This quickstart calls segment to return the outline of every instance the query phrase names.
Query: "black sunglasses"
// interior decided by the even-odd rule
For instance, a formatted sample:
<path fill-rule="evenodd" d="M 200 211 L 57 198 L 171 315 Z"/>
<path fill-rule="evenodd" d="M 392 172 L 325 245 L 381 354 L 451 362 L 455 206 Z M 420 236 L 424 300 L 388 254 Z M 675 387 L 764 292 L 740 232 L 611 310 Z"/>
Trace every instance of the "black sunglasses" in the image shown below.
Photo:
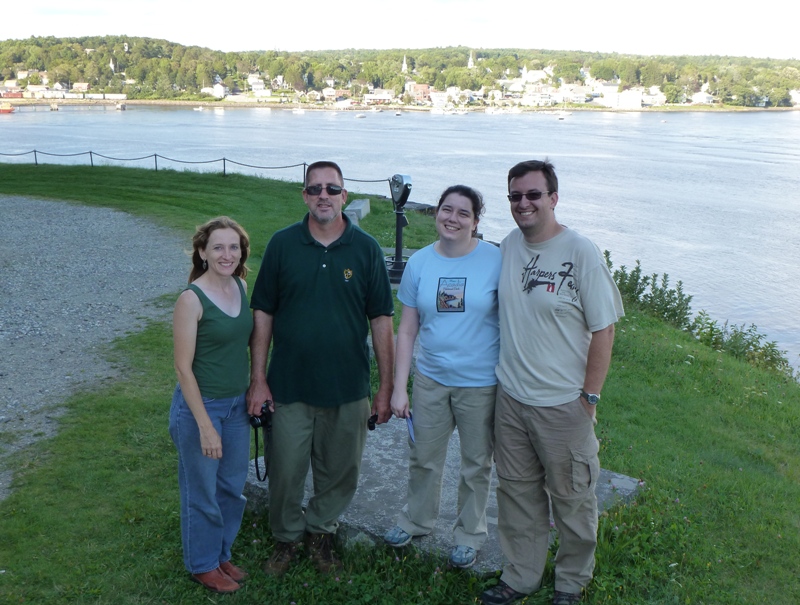
<path fill-rule="evenodd" d="M 319 196 L 322 192 L 324 188 L 327 194 L 333 196 L 341 194 L 343 190 L 343 187 L 334 185 L 327 185 L 323 187 L 322 185 L 313 185 L 305 188 L 305 192 L 309 195 L 314 196 Z"/>
<path fill-rule="evenodd" d="M 522 200 L 523 196 L 530 201 L 535 201 L 541 199 L 543 195 L 552 193 L 549 191 L 531 191 L 524 193 L 512 193 L 507 196 L 509 201 L 513 203 L 518 203 Z"/>

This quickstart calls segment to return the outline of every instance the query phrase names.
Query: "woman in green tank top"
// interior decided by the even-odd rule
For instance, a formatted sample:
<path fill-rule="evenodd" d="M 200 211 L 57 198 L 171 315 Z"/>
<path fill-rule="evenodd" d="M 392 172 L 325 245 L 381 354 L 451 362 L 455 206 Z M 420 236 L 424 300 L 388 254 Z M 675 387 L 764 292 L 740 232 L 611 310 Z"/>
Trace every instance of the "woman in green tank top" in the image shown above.
<path fill-rule="evenodd" d="M 175 306 L 173 321 L 175 367 L 178 379 L 170 412 L 170 433 L 178 451 L 182 535 L 184 562 L 192 580 L 215 592 L 235 592 L 248 574 L 231 563 L 231 547 L 239 530 L 246 500 L 242 494 L 246 480 L 249 462 L 249 424 L 245 396 L 249 381 L 248 344 L 253 325 L 246 294 L 246 262 L 249 252 L 249 237 L 236 222 L 227 217 L 218 217 L 199 227 L 193 239 L 192 269 L 188 288 L 182 292 Z"/>

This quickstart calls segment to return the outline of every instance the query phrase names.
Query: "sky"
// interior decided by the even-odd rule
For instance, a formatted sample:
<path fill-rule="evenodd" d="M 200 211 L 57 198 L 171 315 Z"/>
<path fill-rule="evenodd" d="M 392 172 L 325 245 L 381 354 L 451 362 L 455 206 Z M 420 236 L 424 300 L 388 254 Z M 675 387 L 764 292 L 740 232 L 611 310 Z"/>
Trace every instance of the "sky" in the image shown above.
<path fill-rule="evenodd" d="M 395 2 L 358 0 L 283 2 L 246 0 L 215 2 L 176 0 L 138 0 L 132 3 L 109 0 L 17 0 L 5 3 L 0 39 L 23 39 L 32 36 L 75 37 L 93 35 L 120 35 L 160 38 L 185 45 L 195 45 L 223 51 L 272 50 L 293 51 L 353 48 L 408 49 L 459 46 L 474 48 L 522 48 L 648 55 L 727 55 L 800 60 L 800 41 L 788 3 L 782 11 L 774 2 L 735 9 L 735 4 L 708 0 L 672 0 L 668 3 L 621 0 L 612 3 L 584 0 L 551 3 L 514 0 L 406 0 Z"/>

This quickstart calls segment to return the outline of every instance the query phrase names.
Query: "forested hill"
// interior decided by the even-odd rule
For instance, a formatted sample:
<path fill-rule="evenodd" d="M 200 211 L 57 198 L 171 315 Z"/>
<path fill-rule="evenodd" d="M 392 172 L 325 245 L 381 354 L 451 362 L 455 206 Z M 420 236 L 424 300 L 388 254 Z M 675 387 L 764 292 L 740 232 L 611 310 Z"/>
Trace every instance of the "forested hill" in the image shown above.
<path fill-rule="evenodd" d="M 69 38 L 33 37 L 28 39 L 0 41 L 0 73 L 4 80 L 18 78 L 18 85 L 39 84 L 44 71 L 50 84 L 85 82 L 96 92 L 126 92 L 130 98 L 176 98 L 197 93 L 220 77 L 230 89 L 245 88 L 247 75 L 256 71 L 270 81 L 281 76 L 285 85 L 298 91 L 319 90 L 331 84 L 359 96 L 368 86 L 391 89 L 400 94 L 407 79 L 442 90 L 449 86 L 473 90 L 498 88 L 498 79 L 517 77 L 521 70 L 552 69 L 553 84 L 581 82 L 587 69 L 594 78 L 619 82 L 622 89 L 640 85 L 682 91 L 690 95 L 708 83 L 707 92 L 729 104 L 749 105 L 752 98 L 768 94 L 771 105 L 789 105 L 789 90 L 800 89 L 800 61 L 721 56 L 640 56 L 567 51 L 508 49 L 479 49 L 462 47 L 380 50 L 355 49 L 305 52 L 253 51 L 228 53 L 156 39 L 121 36 Z M 472 54 L 474 67 L 467 67 Z M 405 56 L 407 72 L 402 71 Z"/>

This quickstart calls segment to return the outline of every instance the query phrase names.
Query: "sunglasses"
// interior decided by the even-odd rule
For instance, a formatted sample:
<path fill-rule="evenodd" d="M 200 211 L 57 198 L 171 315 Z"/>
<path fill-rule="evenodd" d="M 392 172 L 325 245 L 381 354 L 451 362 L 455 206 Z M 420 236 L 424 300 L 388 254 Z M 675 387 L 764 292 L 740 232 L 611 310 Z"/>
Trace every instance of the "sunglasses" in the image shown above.
<path fill-rule="evenodd" d="M 328 193 L 326 194 L 333 196 L 341 194 L 343 190 L 343 187 L 335 185 L 327 185 L 323 187 L 322 185 L 313 185 L 305 188 L 305 192 L 309 195 L 314 196 L 318 196 L 322 193 L 323 189 Z"/>
<path fill-rule="evenodd" d="M 507 196 L 509 201 L 512 203 L 519 203 L 523 197 L 530 201 L 535 201 L 541 199 L 543 195 L 553 193 L 549 191 L 530 191 L 525 193 L 512 193 Z"/>

